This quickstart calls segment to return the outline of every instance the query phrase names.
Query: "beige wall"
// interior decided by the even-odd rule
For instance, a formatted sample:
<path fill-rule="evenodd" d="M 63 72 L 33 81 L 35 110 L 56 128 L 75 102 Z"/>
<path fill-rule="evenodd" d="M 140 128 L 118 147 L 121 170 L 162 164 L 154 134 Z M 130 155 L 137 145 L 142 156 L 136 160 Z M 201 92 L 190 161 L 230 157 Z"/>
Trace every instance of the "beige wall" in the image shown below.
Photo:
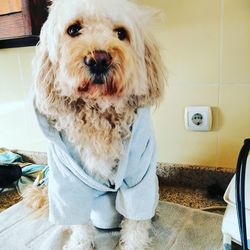
<path fill-rule="evenodd" d="M 159 39 L 168 71 L 169 87 L 167 88 L 165 100 L 154 116 L 159 153 L 158 160 L 164 162 L 196 164 L 226 167 L 234 167 L 236 162 L 239 150 L 245 137 L 250 137 L 250 0 L 140 0 L 140 2 L 162 9 L 166 17 L 165 23 L 154 30 Z M 185 130 L 183 119 L 185 106 L 208 105 L 213 107 L 214 124 L 212 132 L 192 132 Z"/>
<path fill-rule="evenodd" d="M 157 26 L 154 31 L 160 42 L 163 57 L 168 69 L 168 86 L 165 99 L 160 108 L 153 112 L 153 116 L 158 144 L 158 160 L 164 162 L 205 165 L 227 167 L 234 167 L 243 138 L 250 137 L 250 0 L 141 0 L 140 2 L 162 9 L 166 16 L 165 23 Z M 31 59 L 34 53 L 34 48 L 22 48 L 16 49 L 0 50 L 0 146 L 37 150 L 46 150 L 46 142 L 37 126 L 26 99 L 31 82 Z M 185 130 L 183 118 L 185 105 L 207 105 L 212 106 L 214 119 L 212 132 L 192 132 Z"/>
<path fill-rule="evenodd" d="M 6 49 L 1 49 L 0 52 L 0 147 L 23 149 L 31 150 L 46 151 L 46 142 L 37 124 L 33 113 L 31 95 L 30 90 L 32 81 L 31 70 L 31 61 L 35 51 L 34 47 L 26 47 L 28 48 Z"/>

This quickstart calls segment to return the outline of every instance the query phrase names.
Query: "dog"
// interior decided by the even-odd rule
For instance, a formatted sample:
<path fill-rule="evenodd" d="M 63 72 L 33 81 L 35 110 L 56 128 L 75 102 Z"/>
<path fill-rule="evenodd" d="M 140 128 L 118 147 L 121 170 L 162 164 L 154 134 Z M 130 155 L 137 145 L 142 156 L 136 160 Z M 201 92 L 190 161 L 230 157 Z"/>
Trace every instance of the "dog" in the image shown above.
<path fill-rule="evenodd" d="M 33 187 L 27 191 L 24 198 L 27 204 L 39 211 L 48 211 L 50 221 L 57 224 L 71 226 L 71 236 L 64 249 L 94 249 L 95 227 L 107 229 L 121 226 L 120 250 L 146 250 L 150 244 L 148 232 L 151 226 L 151 218 L 154 216 L 158 200 L 158 185 L 156 173 L 155 142 L 150 117 L 149 107 L 159 104 L 163 96 L 165 81 L 164 70 L 158 47 L 150 33 L 149 24 L 156 12 L 149 8 L 142 7 L 129 0 L 54 0 L 50 6 L 49 15 L 41 30 L 40 39 L 34 60 L 34 105 L 40 126 L 50 142 L 48 155 L 49 175 L 48 187 Z"/>

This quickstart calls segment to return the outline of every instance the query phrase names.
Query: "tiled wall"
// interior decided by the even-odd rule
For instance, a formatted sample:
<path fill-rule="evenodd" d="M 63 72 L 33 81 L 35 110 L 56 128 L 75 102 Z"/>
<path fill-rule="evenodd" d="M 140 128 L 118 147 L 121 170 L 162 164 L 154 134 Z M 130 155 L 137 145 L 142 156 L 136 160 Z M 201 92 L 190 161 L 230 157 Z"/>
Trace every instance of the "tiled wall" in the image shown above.
<path fill-rule="evenodd" d="M 23 149 L 42 151 L 46 151 L 47 143 L 42 134 L 36 122 L 32 107 L 31 88 L 32 79 L 31 68 L 31 62 L 34 55 L 35 47 L 26 47 L 28 48 L 8 49 L 1 49 L 0 52 L 0 147 Z"/>
<path fill-rule="evenodd" d="M 168 69 L 168 86 L 164 102 L 153 114 L 158 144 L 158 160 L 164 162 L 205 165 L 227 167 L 234 167 L 243 138 L 250 137 L 250 0 L 140 0 L 140 2 L 162 9 L 166 17 L 165 22 L 155 27 L 153 31 L 159 39 L 163 57 Z M 34 53 L 34 48 L 23 48 L 19 49 L 0 50 L 0 146 L 37 150 L 46 150 L 46 142 L 37 126 L 26 99 L 31 83 L 31 59 Z M 185 105 L 207 105 L 212 106 L 214 119 L 212 132 L 190 132 L 185 130 L 183 118 Z"/>
<path fill-rule="evenodd" d="M 168 86 L 164 103 L 154 114 L 154 119 L 159 147 L 159 160 L 163 161 L 206 165 L 226 167 L 234 167 L 236 162 L 238 153 L 244 138 L 250 137 L 250 0 L 245 0 L 140 0 L 144 3 L 162 9 L 165 15 L 165 23 L 157 28 L 156 33 L 159 38 L 168 72 Z M 212 106 L 214 119 L 212 132 L 190 132 L 185 130 L 183 119 L 185 106 L 192 105 L 207 105 Z"/>

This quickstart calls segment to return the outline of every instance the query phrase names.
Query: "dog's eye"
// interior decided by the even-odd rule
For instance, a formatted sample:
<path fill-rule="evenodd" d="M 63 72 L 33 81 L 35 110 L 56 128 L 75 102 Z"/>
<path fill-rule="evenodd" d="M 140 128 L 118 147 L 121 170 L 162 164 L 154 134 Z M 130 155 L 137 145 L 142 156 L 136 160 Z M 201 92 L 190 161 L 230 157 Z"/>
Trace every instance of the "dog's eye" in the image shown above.
<path fill-rule="evenodd" d="M 68 35 L 72 37 L 75 37 L 81 34 L 80 33 L 79 31 L 83 28 L 82 27 L 80 24 L 74 24 L 70 26 L 69 26 L 67 30 Z"/>
<path fill-rule="evenodd" d="M 123 40 L 128 39 L 128 33 L 125 28 L 121 27 L 119 28 L 114 29 L 114 32 L 116 32 L 119 40 Z"/>

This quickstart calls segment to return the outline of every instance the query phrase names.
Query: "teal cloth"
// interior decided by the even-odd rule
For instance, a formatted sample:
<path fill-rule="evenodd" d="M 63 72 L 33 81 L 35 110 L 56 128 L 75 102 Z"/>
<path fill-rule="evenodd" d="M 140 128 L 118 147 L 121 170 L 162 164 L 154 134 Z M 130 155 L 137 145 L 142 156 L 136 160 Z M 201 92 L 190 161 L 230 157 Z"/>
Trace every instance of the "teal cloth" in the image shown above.
<path fill-rule="evenodd" d="M 19 163 L 26 164 L 28 165 L 22 167 L 22 175 L 20 179 L 16 182 L 15 181 L 14 185 L 19 193 L 23 193 L 23 192 L 28 185 L 33 183 L 35 178 L 37 177 L 38 173 L 42 171 L 47 166 L 45 165 L 41 165 L 29 163 L 25 163 L 21 155 L 14 153 L 10 151 L 5 151 L 1 153 L 0 154 L 0 164 L 16 164 L 18 165 Z"/>
<path fill-rule="evenodd" d="M 10 164 L 16 162 L 23 162 L 22 158 L 23 157 L 18 154 L 14 153 L 10 151 L 5 151 L 7 152 L 0 153 L 0 163 L 3 164 Z"/>
<path fill-rule="evenodd" d="M 125 157 L 119 162 L 117 172 L 113 180 L 110 182 L 115 184 L 111 186 L 107 183 L 101 183 L 85 171 L 85 167 L 79 156 L 67 139 L 64 133 L 59 132 L 49 123 L 47 119 L 36 110 L 38 121 L 45 135 L 50 140 L 50 144 L 48 154 L 49 176 L 49 218 L 52 223 L 72 225 L 73 224 L 84 224 L 91 220 L 94 225 L 99 228 L 115 228 L 119 227 L 123 216 L 130 219 L 137 220 L 144 220 L 152 218 L 154 216 L 159 197 L 158 192 L 158 180 L 156 174 L 156 147 L 149 108 L 139 108 L 132 129 L 131 138 L 125 142 Z"/>

